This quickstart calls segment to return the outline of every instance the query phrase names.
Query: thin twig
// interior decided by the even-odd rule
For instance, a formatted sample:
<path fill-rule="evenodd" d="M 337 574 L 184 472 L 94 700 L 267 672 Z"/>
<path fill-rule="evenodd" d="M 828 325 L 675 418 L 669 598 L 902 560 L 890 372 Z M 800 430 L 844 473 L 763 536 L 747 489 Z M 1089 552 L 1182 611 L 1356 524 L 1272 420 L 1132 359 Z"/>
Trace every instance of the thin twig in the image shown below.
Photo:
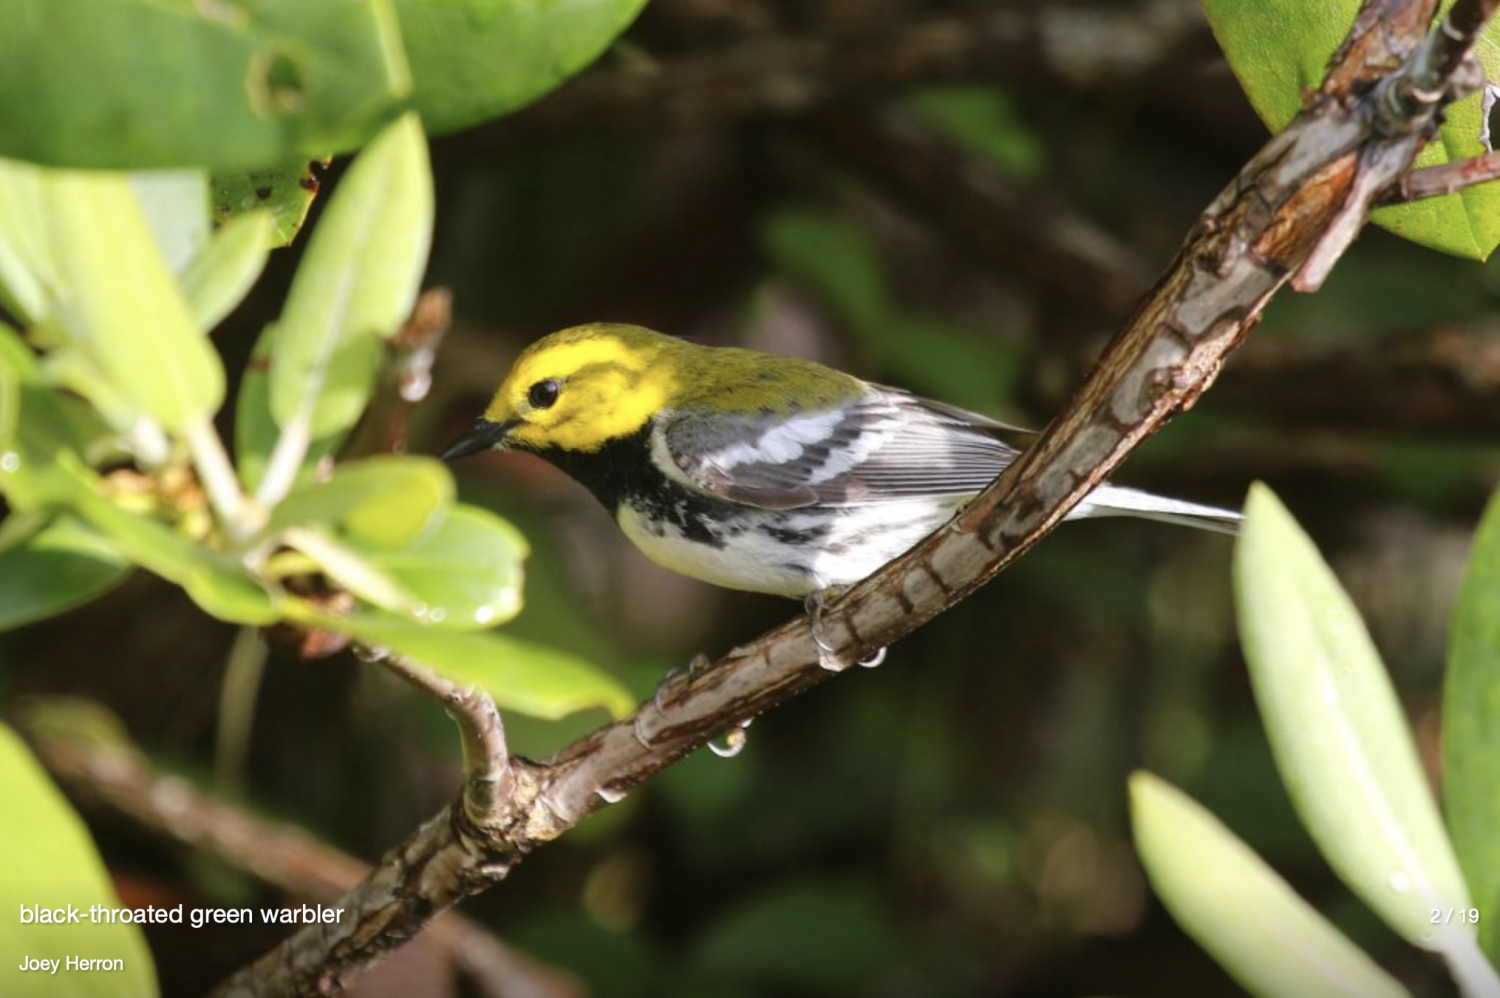
<path fill-rule="evenodd" d="M 482 829 L 491 823 L 507 798 L 510 778 L 510 760 L 502 721 L 498 711 L 488 694 L 478 687 L 458 685 L 417 662 L 385 652 L 375 652 L 380 661 L 400 677 L 442 703 L 460 731 L 466 782 L 463 797 L 464 809 L 470 821 Z"/>
<path fill-rule="evenodd" d="M 1383 205 L 1410 202 L 1455 193 L 1466 188 L 1500 179 L 1500 152 L 1491 151 L 1472 158 L 1414 170 L 1404 175 L 1396 187 L 1387 192 L 1378 202 Z"/>

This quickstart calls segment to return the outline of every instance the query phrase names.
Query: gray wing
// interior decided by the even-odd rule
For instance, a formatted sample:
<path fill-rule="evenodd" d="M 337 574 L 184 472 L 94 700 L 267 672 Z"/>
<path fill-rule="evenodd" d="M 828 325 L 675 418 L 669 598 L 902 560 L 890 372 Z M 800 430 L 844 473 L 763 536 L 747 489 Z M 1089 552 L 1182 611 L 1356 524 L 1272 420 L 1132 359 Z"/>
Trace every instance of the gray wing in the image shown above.
<path fill-rule="evenodd" d="M 808 411 L 793 415 L 725 417 L 719 413 L 710 419 L 681 412 L 666 425 L 664 440 L 672 461 L 700 488 L 731 500 L 769 509 L 850 505 L 933 497 L 972 495 L 980 491 L 1009 465 L 1018 452 L 998 435 L 1028 433 L 957 408 L 925 400 L 894 389 L 874 386 L 862 399 L 837 409 Z"/>

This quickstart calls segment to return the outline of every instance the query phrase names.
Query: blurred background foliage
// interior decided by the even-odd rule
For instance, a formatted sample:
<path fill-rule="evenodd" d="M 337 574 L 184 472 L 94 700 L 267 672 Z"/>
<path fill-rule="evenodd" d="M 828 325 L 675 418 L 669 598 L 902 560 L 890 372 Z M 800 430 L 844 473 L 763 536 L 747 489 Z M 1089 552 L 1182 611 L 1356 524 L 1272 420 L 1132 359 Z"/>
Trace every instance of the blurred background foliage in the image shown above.
<path fill-rule="evenodd" d="M 586 320 L 630 321 L 694 339 L 803 355 L 1023 424 L 1044 425 L 1207 203 L 1266 137 L 1192 0 L 997 5 L 909 0 L 655 0 L 601 60 L 555 93 L 514 116 L 432 141 L 437 223 L 427 284 L 452 291 L 454 321 L 412 425 L 411 450 L 431 454 L 469 424 L 516 353 L 539 334 Z M 1222 994 L 1233 986 L 1152 898 L 1130 843 L 1125 776 L 1143 765 L 1188 791 L 1267 859 L 1336 924 L 1420 994 L 1447 987 L 1437 961 L 1407 948 L 1335 882 L 1297 822 L 1273 768 L 1233 629 L 1227 540 L 1122 519 L 1066 527 L 987 588 L 893 650 L 881 669 L 855 672 L 758 720 L 736 759 L 698 753 L 527 861 L 502 888 L 464 905 L 467 915 L 601 995 Z M 1123 480 L 1196 500 L 1238 505 L 1251 479 L 1267 480 L 1320 545 L 1371 625 L 1430 766 L 1435 766 L 1445 632 L 1472 531 L 1494 479 L 1500 409 L 1500 271 L 1435 254 L 1370 229 L 1315 297 L 1282 296 L 1203 401 L 1142 450 Z M 219 692 L 236 630 L 202 615 L 179 590 L 143 572 L 84 610 L 0 636 L 0 697 L 7 708 L 62 694 L 103 703 L 153 762 L 373 861 L 456 791 L 458 742 L 438 707 L 350 655 L 314 662 L 274 653 L 257 685 L 247 752 L 225 757 Z M 478 458 L 460 468 L 462 498 L 502 513 L 530 540 L 525 610 L 509 629 L 605 666 L 645 698 L 668 669 L 743 642 L 796 610 L 785 601 L 715 590 L 657 569 L 633 550 L 582 488 L 528 456 Z M 124 903 L 223 904 L 284 896 L 225 864 L 172 844 L 104 806 L 84 809 Z M 198 992 L 275 940 L 272 929 L 148 930 L 165 993 Z M 214 333 L 236 385 L 262 327 L 278 315 L 302 248 L 275 254 L 250 299 Z M 471 993 L 447 953 L 422 940 L 367 977 L 358 993 Z M 541 758 L 605 719 L 595 711 L 556 722 L 507 717 L 513 750 Z M 336 185 L 343 160 L 318 174 Z"/>

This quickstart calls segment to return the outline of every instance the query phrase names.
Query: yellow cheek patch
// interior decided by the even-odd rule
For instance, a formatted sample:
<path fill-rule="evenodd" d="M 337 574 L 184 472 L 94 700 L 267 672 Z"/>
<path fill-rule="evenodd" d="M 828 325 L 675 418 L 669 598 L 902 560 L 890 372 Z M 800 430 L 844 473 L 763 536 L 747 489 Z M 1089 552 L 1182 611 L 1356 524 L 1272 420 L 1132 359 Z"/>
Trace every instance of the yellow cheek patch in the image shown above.
<path fill-rule="evenodd" d="M 521 417 L 522 421 L 509 436 L 521 446 L 539 449 L 557 448 L 583 452 L 595 452 L 610 440 L 629 436 L 640 430 L 667 401 L 675 383 L 669 374 L 651 368 L 652 353 L 631 347 L 614 337 L 598 336 L 590 339 L 554 344 L 522 356 L 484 415 L 494 423 Z M 547 410 L 534 410 L 525 399 L 530 386 L 543 378 L 556 378 L 564 386 L 556 404 Z"/>

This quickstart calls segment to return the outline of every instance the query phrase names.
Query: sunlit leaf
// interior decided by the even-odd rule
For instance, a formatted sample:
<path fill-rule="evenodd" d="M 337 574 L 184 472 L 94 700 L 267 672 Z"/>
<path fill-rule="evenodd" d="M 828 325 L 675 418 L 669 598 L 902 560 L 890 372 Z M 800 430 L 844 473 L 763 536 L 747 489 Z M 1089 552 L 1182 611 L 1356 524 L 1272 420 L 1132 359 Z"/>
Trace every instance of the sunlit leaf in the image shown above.
<path fill-rule="evenodd" d="M 524 539 L 513 527 L 490 512 L 471 506 L 458 506 L 449 511 L 436 528 L 404 546 L 381 549 L 365 545 L 361 550 L 373 563 L 383 569 L 422 604 L 422 618 L 435 625 L 466 629 L 491 627 L 511 619 L 521 609 L 522 562 L 528 550 Z"/>
<path fill-rule="evenodd" d="M 268 246 L 274 248 L 289 245 L 300 230 L 321 184 L 309 160 L 300 159 L 286 166 L 255 171 L 215 174 L 212 178 L 212 208 L 214 220 L 225 225 L 242 214 L 270 212 L 273 225 L 267 234 Z"/>
<path fill-rule="evenodd" d="M 1129 783 L 1135 844 L 1156 892 L 1178 923 L 1247 991 L 1255 995 L 1343 995 L 1353 998 L 1404 995 L 1408 992 L 1292 890 L 1267 864 L 1205 809 L 1173 787 L 1149 773 L 1136 772 Z"/>
<path fill-rule="evenodd" d="M 1481 942 L 1492 960 L 1500 959 L 1500 799 L 1500 659 L 1500 499 L 1492 499 L 1475 537 L 1467 575 L 1454 612 L 1443 704 L 1443 762 L 1445 807 L 1456 851 L 1480 913 L 1479 928 Z"/>
<path fill-rule="evenodd" d="M 376 564 L 361 551 L 337 539 L 328 531 L 311 527 L 300 527 L 283 532 L 284 543 L 309 558 L 320 571 L 340 587 L 367 602 L 392 613 L 415 619 L 425 615 L 425 607 L 388 572 Z"/>
<path fill-rule="evenodd" d="M 272 222 L 271 213 L 258 211 L 235 216 L 214 235 L 202 253 L 188 265 L 181 278 L 181 286 L 197 329 L 207 332 L 217 326 L 244 298 L 262 271 L 269 253 Z"/>
<path fill-rule="evenodd" d="M 138 171 L 129 175 L 130 185 L 151 232 L 161 258 L 173 274 L 180 274 L 208 245 L 210 230 L 206 176 L 200 169 Z"/>
<path fill-rule="evenodd" d="M 41 188 L 44 172 L 29 165 L 0 159 L 0 303 L 18 320 L 28 327 L 37 324 L 49 310 L 48 287 L 56 287 L 56 277 L 50 261 L 45 236 L 47 230 Z"/>
<path fill-rule="evenodd" d="M 90 601 L 113 588 L 129 574 L 132 564 L 99 534 L 70 516 L 61 516 L 14 545 L 0 551 L 0 631 L 58 614 Z"/>
<path fill-rule="evenodd" d="M 446 133 L 519 108 L 546 93 L 599 55 L 641 10 L 646 0 L 550 0 L 544 4 L 522 0 L 395 0 L 416 86 L 414 102 L 426 126 L 434 133 Z"/>
<path fill-rule="evenodd" d="M 1316 4 L 1295 0 L 1201 0 L 1217 39 L 1254 109 L 1274 132 L 1284 128 L 1300 109 L 1303 90 L 1320 86 L 1328 59 L 1353 25 L 1360 0 L 1325 0 Z M 1485 260 L 1500 241 L 1500 185 L 1486 184 L 1469 187 L 1456 194 L 1377 210 L 1371 220 L 1414 242 L 1458 256 Z M 1449 107 L 1438 140 L 1421 153 L 1417 166 L 1428 166 L 1475 157 L 1484 151 L 1479 139 L 1481 123 L 1480 97 L 1477 93 Z M 1500 79 L 1500 29 L 1491 24 L 1475 51 L 1489 80 Z"/>
<path fill-rule="evenodd" d="M 44 170 L 38 190 L 45 216 L 49 263 L 55 268 L 55 286 L 48 289 L 50 321 L 78 351 L 89 357 L 116 392 L 168 429 L 179 429 L 214 412 L 223 397 L 224 377 L 218 355 L 197 331 L 180 291 L 157 251 L 153 237 L 125 175 Z"/>
<path fill-rule="evenodd" d="M 1468 893 L 1419 761 L 1405 717 L 1383 665 L 1357 611 L 1309 539 L 1267 487 L 1252 487 L 1234 557 L 1234 580 L 1241 636 L 1257 699 L 1279 769 L 1304 824 L 1339 877 L 1402 936 L 1423 948 L 1456 951 L 1473 946 L 1472 929 L 1458 924 L 1432 925 L 1431 911 L 1470 908 Z"/>
<path fill-rule="evenodd" d="M 373 389 L 381 358 L 383 340 L 399 331 L 414 302 L 427 257 L 432 225 L 432 192 L 425 139 L 416 118 L 410 114 L 388 128 L 355 161 L 339 185 L 318 224 L 293 283 L 285 311 L 274 329 L 270 352 L 269 402 L 272 415 L 282 429 L 297 422 L 308 425 L 312 439 L 347 429 L 359 418 Z"/>
<path fill-rule="evenodd" d="M 12 730 L 0 724 L 0 786 L 5 788 L 7 817 L 0 825 L 0 852 L 13 858 L 0 882 L 0 904 L 7 915 L 0 923 L 0 936 L 6 952 L 15 955 L 0 968 L 0 991 L 12 996 L 49 996 L 65 993 L 86 998 L 145 998 L 158 994 L 153 961 L 139 928 L 126 922 L 94 922 L 83 915 L 78 924 L 22 923 L 22 906 L 89 912 L 96 904 L 111 909 L 121 907 L 107 872 L 82 821 Z M 95 972 L 73 971 L 56 976 L 40 971 L 21 972 L 18 964 L 23 957 L 64 961 L 71 957 L 121 960 L 121 969 Z"/>
<path fill-rule="evenodd" d="M 395 547 L 409 544 L 451 504 L 453 495 L 452 477 L 442 463 L 432 458 L 409 456 L 379 456 L 340 463 L 328 480 L 306 485 L 292 491 L 274 510 L 270 525 L 273 530 L 304 524 L 329 524 L 356 540 L 372 545 Z"/>
<path fill-rule="evenodd" d="M 145 0 L 11 0 L 0 6 L 0 93 L 26 96 L 0 102 L 0 154 L 60 166 L 129 169 L 191 165 L 247 169 L 354 148 L 397 112 L 411 85 L 390 0 L 333 3 L 302 0 L 261 0 L 255 4 L 164 2 Z"/>
<path fill-rule="evenodd" d="M 244 566 L 223 553 L 179 534 L 168 524 L 135 512 L 97 494 L 84 470 L 76 466 L 76 460 L 66 455 L 57 462 L 57 474 L 68 476 L 66 504 L 110 541 L 112 545 L 137 564 L 180 586 L 209 614 L 231 622 L 265 626 L 280 618 L 280 595 L 264 588 Z"/>
<path fill-rule="evenodd" d="M 558 718 L 582 709 L 601 707 L 618 717 L 627 714 L 636 704 L 631 694 L 619 681 L 577 657 L 557 649 L 492 632 L 467 632 L 437 628 L 390 617 L 364 614 L 348 618 L 335 618 L 322 615 L 305 619 L 305 623 L 343 632 L 367 644 L 386 648 L 420 662 L 452 679 L 482 687 L 492 696 L 499 707 L 543 718 Z"/>

